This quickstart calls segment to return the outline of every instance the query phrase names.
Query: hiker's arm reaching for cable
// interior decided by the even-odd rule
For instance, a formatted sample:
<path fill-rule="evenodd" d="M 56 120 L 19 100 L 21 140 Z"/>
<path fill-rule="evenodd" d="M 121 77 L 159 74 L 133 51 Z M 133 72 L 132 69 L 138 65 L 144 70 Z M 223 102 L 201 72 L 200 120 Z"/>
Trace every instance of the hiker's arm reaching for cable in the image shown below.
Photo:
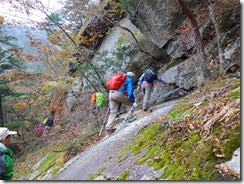
<path fill-rule="evenodd" d="M 164 80 L 160 77 L 157 77 L 157 81 L 162 83 L 165 84 L 166 84 Z"/>
<path fill-rule="evenodd" d="M 141 86 L 142 82 L 144 81 L 144 77 L 145 73 L 143 73 L 143 74 L 139 79 L 138 83 L 138 87 Z"/>
<path fill-rule="evenodd" d="M 144 81 L 144 77 L 145 73 L 143 73 L 139 79 L 138 81 L 138 85 L 137 90 L 139 91 L 141 88 L 142 82 Z"/>

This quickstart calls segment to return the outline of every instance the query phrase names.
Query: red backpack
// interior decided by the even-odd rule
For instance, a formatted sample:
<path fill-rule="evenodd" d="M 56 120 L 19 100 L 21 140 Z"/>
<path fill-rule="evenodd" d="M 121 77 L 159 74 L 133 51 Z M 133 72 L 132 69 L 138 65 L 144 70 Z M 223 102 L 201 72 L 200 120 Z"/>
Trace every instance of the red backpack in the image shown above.
<path fill-rule="evenodd" d="M 115 90 L 120 89 L 118 88 L 122 85 L 126 78 L 126 75 L 125 74 L 117 73 L 119 74 L 115 74 L 110 77 L 106 82 L 106 86 L 108 89 L 109 90 Z"/>

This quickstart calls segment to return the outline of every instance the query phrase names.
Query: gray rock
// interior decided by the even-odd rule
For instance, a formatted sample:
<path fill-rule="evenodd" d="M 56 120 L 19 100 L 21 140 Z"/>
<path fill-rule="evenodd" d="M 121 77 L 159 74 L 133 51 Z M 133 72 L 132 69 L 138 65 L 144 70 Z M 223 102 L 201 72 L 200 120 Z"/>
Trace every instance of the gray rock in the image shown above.
<path fill-rule="evenodd" d="M 228 172 L 226 173 L 230 172 L 230 174 L 233 174 L 237 176 L 239 175 L 240 177 L 240 164 L 241 166 L 240 157 L 240 148 L 238 148 L 233 154 L 232 158 L 231 160 L 216 166 L 216 168 L 217 168 L 221 171 L 225 173 Z"/>

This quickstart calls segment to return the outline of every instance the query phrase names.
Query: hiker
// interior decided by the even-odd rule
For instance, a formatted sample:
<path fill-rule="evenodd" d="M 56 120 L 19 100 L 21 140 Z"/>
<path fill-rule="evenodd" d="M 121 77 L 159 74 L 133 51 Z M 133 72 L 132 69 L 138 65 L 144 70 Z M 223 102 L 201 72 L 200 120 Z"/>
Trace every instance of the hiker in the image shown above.
<path fill-rule="evenodd" d="M 43 122 L 41 123 L 44 125 L 45 129 L 51 129 L 49 128 L 53 127 L 54 123 L 54 119 L 56 111 L 57 110 L 52 110 L 50 113 L 50 115 L 46 116 Z"/>
<path fill-rule="evenodd" d="M 93 91 L 91 95 L 91 98 L 90 105 L 93 113 L 97 112 L 96 111 L 96 109 L 99 110 L 101 106 L 102 107 L 104 104 L 104 94 L 100 92 Z"/>
<path fill-rule="evenodd" d="M 15 131 L 9 131 L 9 129 L 5 127 L 0 127 L 0 166 L 1 180 L 10 180 L 12 179 L 14 166 L 12 158 L 13 158 L 13 154 L 8 147 L 9 147 L 11 140 L 11 135 L 17 134 L 17 132 Z"/>
<path fill-rule="evenodd" d="M 120 104 L 121 103 L 125 105 L 126 107 L 127 112 L 130 113 L 130 118 L 134 118 L 133 114 L 134 113 L 129 111 L 133 108 L 132 107 L 137 107 L 137 102 L 136 104 L 134 96 L 133 91 L 133 80 L 135 76 L 136 75 L 132 72 L 127 72 L 125 76 L 125 79 L 120 87 L 116 90 L 109 90 L 109 104 L 110 112 L 108 120 L 108 122 L 106 125 L 106 130 L 108 134 L 109 135 L 113 133 L 116 129 L 117 128 L 113 128 L 114 121 L 117 114 L 118 108 Z"/>
<path fill-rule="evenodd" d="M 119 118 L 122 113 L 121 111 L 122 105 L 122 103 L 120 102 L 117 109 L 116 118 Z"/>
<path fill-rule="evenodd" d="M 146 72 L 143 73 L 139 79 L 138 83 L 138 87 L 137 89 L 139 92 L 141 88 L 143 91 L 144 96 L 143 99 L 143 111 L 147 111 L 149 112 L 152 110 L 149 110 L 149 102 L 151 93 L 154 85 L 154 81 L 162 82 L 164 84 L 166 83 L 159 77 L 158 76 L 152 69 L 147 69 Z"/>

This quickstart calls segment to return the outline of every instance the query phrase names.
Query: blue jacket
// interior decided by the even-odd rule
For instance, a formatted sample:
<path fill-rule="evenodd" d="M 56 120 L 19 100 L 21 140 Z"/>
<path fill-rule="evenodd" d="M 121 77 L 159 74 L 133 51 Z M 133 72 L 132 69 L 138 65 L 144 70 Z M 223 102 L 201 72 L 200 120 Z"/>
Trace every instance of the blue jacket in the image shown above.
<path fill-rule="evenodd" d="M 128 76 L 126 73 L 126 78 L 124 82 L 118 90 L 119 92 L 123 93 L 128 96 L 131 102 L 134 103 L 135 101 L 134 95 L 133 92 L 133 82 L 129 74 Z"/>

